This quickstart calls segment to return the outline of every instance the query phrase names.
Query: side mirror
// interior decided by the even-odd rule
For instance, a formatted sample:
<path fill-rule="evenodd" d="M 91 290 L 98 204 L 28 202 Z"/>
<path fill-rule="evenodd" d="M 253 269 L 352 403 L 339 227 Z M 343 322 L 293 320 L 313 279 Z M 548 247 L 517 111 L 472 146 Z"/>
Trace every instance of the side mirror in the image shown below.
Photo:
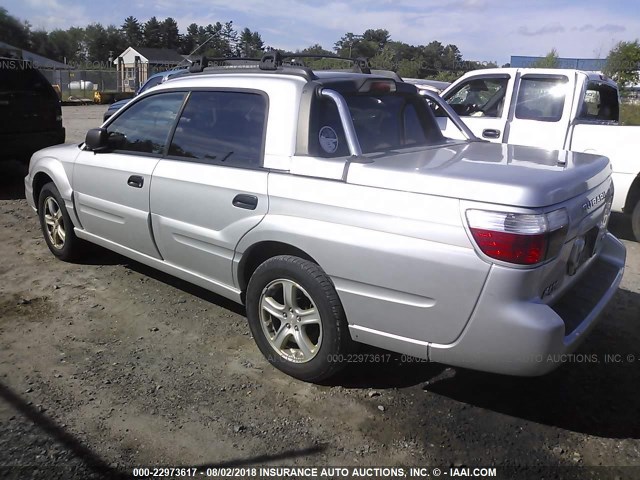
<path fill-rule="evenodd" d="M 106 128 L 95 128 L 88 131 L 85 138 L 85 144 L 88 149 L 92 151 L 97 152 L 105 151 L 108 147 L 109 134 Z"/>

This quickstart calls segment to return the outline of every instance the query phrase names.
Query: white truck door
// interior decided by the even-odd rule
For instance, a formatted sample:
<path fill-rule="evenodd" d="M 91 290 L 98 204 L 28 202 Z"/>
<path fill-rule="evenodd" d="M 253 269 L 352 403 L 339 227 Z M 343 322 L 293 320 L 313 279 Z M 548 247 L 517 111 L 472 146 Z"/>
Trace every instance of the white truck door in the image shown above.
<path fill-rule="evenodd" d="M 500 143 L 503 139 L 513 88 L 513 84 L 508 74 L 479 74 L 467 78 L 444 93 L 443 97 L 451 106 L 477 137 L 494 142 Z M 463 138 L 455 125 L 446 116 L 440 116 L 436 110 L 439 125 L 444 135 L 453 138 Z"/>
<path fill-rule="evenodd" d="M 514 90 L 515 100 L 512 104 L 509 114 L 510 121 L 507 136 L 502 140 L 508 143 L 552 149 L 563 149 L 565 142 L 572 110 L 576 81 L 575 74 L 569 74 L 527 72 L 516 79 Z"/>

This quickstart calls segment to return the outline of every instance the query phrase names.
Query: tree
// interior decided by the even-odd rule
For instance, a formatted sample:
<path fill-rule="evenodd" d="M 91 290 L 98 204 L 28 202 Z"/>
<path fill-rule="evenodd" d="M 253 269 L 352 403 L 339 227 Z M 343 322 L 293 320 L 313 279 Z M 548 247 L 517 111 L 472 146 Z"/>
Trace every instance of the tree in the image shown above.
<path fill-rule="evenodd" d="M 199 35 L 198 30 L 198 25 L 195 23 L 191 23 L 187 28 L 186 34 L 181 36 L 180 45 L 180 53 L 187 55 L 191 54 L 194 49 L 199 45 L 198 38 Z"/>
<path fill-rule="evenodd" d="M 296 50 L 296 53 L 316 55 L 332 55 L 332 52 L 323 48 L 320 44 L 315 44 L 300 50 Z"/>
<path fill-rule="evenodd" d="M 205 27 L 198 27 L 198 46 L 201 46 L 199 53 L 211 57 L 216 57 L 231 56 L 229 44 L 222 34 L 223 26 L 219 21 L 214 24 L 210 24 Z"/>
<path fill-rule="evenodd" d="M 621 41 L 611 50 L 608 56 L 604 73 L 618 82 L 622 88 L 636 84 L 640 81 L 640 44 L 638 40 L 631 42 Z"/>
<path fill-rule="evenodd" d="M 238 55 L 245 57 L 256 57 L 261 55 L 264 48 L 264 44 L 259 33 L 257 32 L 251 32 L 250 28 L 246 28 L 240 33 L 238 47 Z"/>
<path fill-rule="evenodd" d="M 156 17 L 154 15 L 146 22 L 143 28 L 143 46 L 149 48 L 162 48 L 161 31 L 161 26 Z"/>
<path fill-rule="evenodd" d="M 99 23 L 92 23 L 85 28 L 85 37 L 87 52 L 87 60 L 92 61 L 104 61 L 109 56 L 109 52 L 106 47 L 107 41 L 107 34 L 105 28 Z"/>
<path fill-rule="evenodd" d="M 390 40 L 390 36 L 389 32 L 385 29 L 367 29 L 362 36 L 363 41 L 372 43 L 377 46 L 377 53 L 381 51 L 384 47 Z"/>
<path fill-rule="evenodd" d="M 401 63 L 405 76 L 412 77 L 417 76 L 417 70 L 413 70 L 419 66 L 417 65 L 409 66 L 415 54 L 415 48 L 403 42 L 392 41 L 388 41 L 384 46 L 370 61 L 371 66 L 375 68 L 387 70 L 399 71 Z"/>
<path fill-rule="evenodd" d="M 31 32 L 30 31 L 29 48 L 33 52 L 48 58 L 52 58 L 54 54 L 51 43 L 49 42 L 49 38 L 48 33 L 44 30 L 39 29 Z"/>
<path fill-rule="evenodd" d="M 535 68 L 558 68 L 558 53 L 556 49 L 552 47 L 552 50 L 547 53 L 544 57 L 534 62 L 531 66 Z"/>
<path fill-rule="evenodd" d="M 180 44 L 180 37 L 178 25 L 175 19 L 168 17 L 160 25 L 160 31 L 161 47 L 169 49 L 177 49 Z"/>
<path fill-rule="evenodd" d="M 319 44 L 315 44 L 300 50 L 295 51 L 300 54 L 299 61 L 303 62 L 304 65 L 314 70 L 338 69 L 343 68 L 347 68 L 350 66 L 346 61 L 324 58 L 316 58 L 306 57 L 303 55 L 319 55 L 334 56 L 335 53 L 325 49 Z"/>
<path fill-rule="evenodd" d="M 238 46 L 238 35 L 233 26 L 233 21 L 228 21 L 223 24 L 219 30 L 221 52 L 222 56 L 234 56 Z M 221 24 L 218 21 L 216 25 L 217 26 Z"/>
<path fill-rule="evenodd" d="M 433 41 L 421 48 L 424 61 L 423 70 L 428 74 L 434 74 L 443 68 L 444 61 L 443 61 L 445 50 L 445 48 L 440 41 Z"/>
<path fill-rule="evenodd" d="M 76 34 L 78 30 L 82 31 L 83 30 L 73 27 L 68 30 L 64 30 L 58 29 L 54 30 L 48 34 L 48 41 L 51 47 L 52 53 L 50 57 L 61 62 L 70 63 L 78 63 L 83 60 L 81 57 L 82 43 L 81 45 L 83 33 L 79 38 Z"/>
<path fill-rule="evenodd" d="M 362 36 L 351 33 L 353 32 L 348 32 L 342 37 L 334 44 L 334 49 L 339 56 L 352 57 L 365 56 L 361 50 L 362 46 Z"/>
<path fill-rule="evenodd" d="M 126 47 L 126 42 L 122 33 L 121 29 L 111 24 L 106 28 L 99 23 L 93 23 L 86 27 L 85 32 L 85 38 L 87 54 L 87 60 L 91 62 L 99 62 L 102 64 L 108 60 L 111 56 L 119 55 Z"/>
<path fill-rule="evenodd" d="M 443 48 L 442 59 L 443 66 L 446 70 L 455 71 L 459 69 L 460 64 L 462 61 L 462 56 L 458 47 L 452 44 L 449 44 Z"/>
<path fill-rule="evenodd" d="M 139 21 L 133 16 L 128 16 L 124 21 L 121 27 L 121 31 L 128 46 L 137 47 L 141 46 L 143 42 L 143 28 Z"/>
<path fill-rule="evenodd" d="M 124 36 L 119 28 L 113 25 L 109 25 L 106 29 L 106 35 L 105 50 L 108 56 L 99 58 L 100 61 L 104 61 L 110 57 L 115 58 L 123 52 L 129 45 Z"/>
<path fill-rule="evenodd" d="M 30 30 L 28 24 L 22 23 L 16 18 L 10 15 L 6 9 L 0 6 L 0 40 L 18 48 L 29 48 L 29 42 Z"/>

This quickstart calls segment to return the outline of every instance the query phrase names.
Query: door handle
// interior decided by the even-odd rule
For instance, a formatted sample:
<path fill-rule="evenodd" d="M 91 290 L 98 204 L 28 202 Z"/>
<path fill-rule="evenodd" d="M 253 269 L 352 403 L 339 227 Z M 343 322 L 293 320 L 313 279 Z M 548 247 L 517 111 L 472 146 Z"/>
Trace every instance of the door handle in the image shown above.
<path fill-rule="evenodd" d="M 251 210 L 255 210 L 257 206 L 258 202 L 258 198 L 256 196 L 247 194 L 239 194 L 234 197 L 232 202 L 233 206 L 240 208 Z"/>
<path fill-rule="evenodd" d="M 500 130 L 494 129 L 485 129 L 482 131 L 482 135 L 485 139 L 486 138 L 496 139 L 500 137 Z"/>
<path fill-rule="evenodd" d="M 142 188 L 144 182 L 144 178 L 141 176 L 137 175 L 133 175 L 128 178 L 127 184 L 132 187 L 137 188 Z"/>

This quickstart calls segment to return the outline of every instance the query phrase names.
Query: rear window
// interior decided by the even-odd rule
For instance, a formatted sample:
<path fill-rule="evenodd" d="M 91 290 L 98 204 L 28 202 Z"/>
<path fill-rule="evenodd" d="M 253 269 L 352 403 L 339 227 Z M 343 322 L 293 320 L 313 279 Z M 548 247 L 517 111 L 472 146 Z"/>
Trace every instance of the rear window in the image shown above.
<path fill-rule="evenodd" d="M 39 72 L 31 67 L 25 62 L 17 60 L 3 60 L 0 66 L 0 92 L 14 92 L 18 91 L 39 92 L 47 94 L 51 93 L 52 87 L 46 78 Z"/>
<path fill-rule="evenodd" d="M 379 95 L 346 95 L 345 99 L 348 105 L 357 136 L 363 153 L 367 153 L 419 146 L 433 145 L 439 143 L 444 139 L 432 113 L 421 98 L 409 95 L 397 94 L 381 94 Z M 350 155 L 336 105 L 331 99 L 323 99 L 317 121 L 310 132 L 310 154 L 319 156 L 334 157 Z"/>

